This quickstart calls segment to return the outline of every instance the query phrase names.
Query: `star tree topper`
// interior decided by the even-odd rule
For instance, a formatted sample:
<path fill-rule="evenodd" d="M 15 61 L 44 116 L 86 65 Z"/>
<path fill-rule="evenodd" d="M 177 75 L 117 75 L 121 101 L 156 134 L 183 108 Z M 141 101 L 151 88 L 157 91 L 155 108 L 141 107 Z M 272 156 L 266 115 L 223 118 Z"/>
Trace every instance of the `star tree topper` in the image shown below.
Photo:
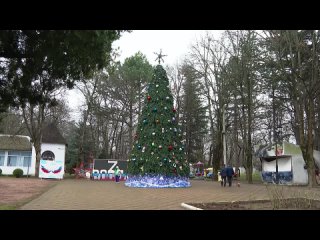
<path fill-rule="evenodd" d="M 156 53 L 157 57 L 155 60 L 156 62 L 158 59 L 159 65 L 160 63 L 161 59 L 163 63 L 164 62 L 163 57 L 167 56 L 168 55 L 163 55 L 162 53 L 162 49 L 160 49 L 160 53 L 158 53 L 154 52 L 155 55 Z"/>

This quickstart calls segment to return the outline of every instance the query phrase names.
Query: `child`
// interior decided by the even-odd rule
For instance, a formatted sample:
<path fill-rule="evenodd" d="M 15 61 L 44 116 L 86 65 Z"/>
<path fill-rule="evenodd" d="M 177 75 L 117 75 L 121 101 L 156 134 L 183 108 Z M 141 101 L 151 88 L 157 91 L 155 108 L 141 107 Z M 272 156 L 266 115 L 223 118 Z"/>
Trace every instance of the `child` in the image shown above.
<path fill-rule="evenodd" d="M 119 168 L 117 165 L 116 168 L 114 172 L 116 181 L 116 183 L 119 183 L 120 177 L 120 173 L 121 173 Z"/>

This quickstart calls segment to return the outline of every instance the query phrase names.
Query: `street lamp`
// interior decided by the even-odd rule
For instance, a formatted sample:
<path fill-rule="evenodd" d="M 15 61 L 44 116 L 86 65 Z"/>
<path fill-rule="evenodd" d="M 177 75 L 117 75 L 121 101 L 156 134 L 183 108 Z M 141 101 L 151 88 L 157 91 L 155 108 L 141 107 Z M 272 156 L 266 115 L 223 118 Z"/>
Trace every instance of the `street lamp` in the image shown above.
<path fill-rule="evenodd" d="M 276 163 L 276 184 L 279 184 L 278 167 L 278 149 L 277 145 L 279 140 L 280 140 L 280 136 L 282 132 L 282 127 L 283 126 L 279 125 L 276 130 L 275 133 L 275 139 L 276 147 L 275 151 Z"/>
<path fill-rule="evenodd" d="M 28 158 L 28 160 L 27 173 L 27 178 L 29 178 L 29 167 L 30 163 Z M 30 159 L 30 161 L 31 161 L 31 160 Z"/>

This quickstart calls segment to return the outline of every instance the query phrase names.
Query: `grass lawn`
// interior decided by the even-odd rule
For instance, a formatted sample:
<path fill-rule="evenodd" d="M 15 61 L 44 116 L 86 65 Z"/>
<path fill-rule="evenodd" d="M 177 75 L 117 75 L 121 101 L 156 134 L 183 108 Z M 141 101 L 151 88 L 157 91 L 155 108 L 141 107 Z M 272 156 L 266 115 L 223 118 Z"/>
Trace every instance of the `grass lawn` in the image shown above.
<path fill-rule="evenodd" d="M 75 174 L 72 174 L 66 173 L 63 175 L 63 179 L 75 179 L 76 178 Z"/>
<path fill-rule="evenodd" d="M 18 209 L 25 204 L 36 198 L 42 194 L 50 188 L 56 185 L 59 181 L 45 180 L 41 180 L 37 178 L 33 177 L 25 178 L 27 177 L 17 178 L 10 176 L 0 176 L 0 187 L 1 191 L 0 198 L 0 210 L 14 210 Z"/>
<path fill-rule="evenodd" d="M 259 173 L 253 173 L 252 178 L 253 183 L 263 183 L 261 176 L 261 173 L 257 172 Z M 239 179 L 240 181 L 247 182 L 245 173 L 241 174 Z"/>
<path fill-rule="evenodd" d="M 17 206 L 13 205 L 0 204 L 0 210 L 16 210 L 17 208 Z"/>

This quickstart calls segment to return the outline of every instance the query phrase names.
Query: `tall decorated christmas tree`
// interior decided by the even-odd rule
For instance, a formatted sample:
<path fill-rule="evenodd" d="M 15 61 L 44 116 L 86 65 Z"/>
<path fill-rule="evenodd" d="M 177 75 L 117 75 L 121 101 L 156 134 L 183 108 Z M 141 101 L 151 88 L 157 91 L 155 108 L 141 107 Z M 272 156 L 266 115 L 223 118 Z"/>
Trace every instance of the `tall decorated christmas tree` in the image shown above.
<path fill-rule="evenodd" d="M 190 187 L 189 176 L 189 164 L 186 159 L 184 148 L 182 141 L 182 132 L 176 120 L 176 111 L 173 106 L 173 98 L 169 88 L 169 82 L 165 69 L 160 65 L 160 61 L 163 55 L 158 53 L 159 64 L 155 67 L 152 79 L 148 86 L 143 109 L 139 119 L 137 130 L 135 134 L 131 153 L 129 158 L 128 169 L 128 178 L 125 185 L 129 187 L 171 188 L 184 187 Z"/>

